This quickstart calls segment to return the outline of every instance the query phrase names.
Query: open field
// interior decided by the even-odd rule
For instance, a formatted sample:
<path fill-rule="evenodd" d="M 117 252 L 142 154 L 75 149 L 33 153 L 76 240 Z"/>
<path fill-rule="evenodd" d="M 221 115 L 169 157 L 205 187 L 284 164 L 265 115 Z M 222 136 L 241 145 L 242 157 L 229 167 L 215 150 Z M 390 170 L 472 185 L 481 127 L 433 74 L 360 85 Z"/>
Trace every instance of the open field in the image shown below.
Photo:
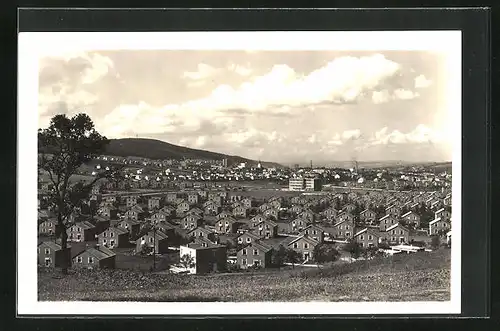
<path fill-rule="evenodd" d="M 146 273 L 120 270 L 96 270 L 73 272 L 64 278 L 57 272 L 40 271 L 38 279 L 39 301 L 70 301 L 81 300 L 104 301 L 275 301 L 445 301 L 450 299 L 450 249 L 441 249 L 432 253 L 424 252 L 395 256 L 391 258 L 380 258 L 370 261 L 360 261 L 350 264 L 337 264 L 320 268 L 284 268 L 280 270 L 199 276 Z"/>

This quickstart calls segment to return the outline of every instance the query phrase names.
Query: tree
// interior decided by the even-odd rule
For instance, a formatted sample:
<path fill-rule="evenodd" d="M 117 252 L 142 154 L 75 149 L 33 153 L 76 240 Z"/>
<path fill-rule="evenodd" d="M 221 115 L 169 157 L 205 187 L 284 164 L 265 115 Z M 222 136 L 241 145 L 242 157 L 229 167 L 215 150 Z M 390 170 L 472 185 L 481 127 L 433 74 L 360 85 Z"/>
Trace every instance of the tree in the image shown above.
<path fill-rule="evenodd" d="M 300 262 L 301 258 L 301 255 L 296 251 L 292 249 L 286 249 L 285 260 L 285 262 L 290 263 L 291 263 L 293 268 L 296 263 Z"/>
<path fill-rule="evenodd" d="M 274 266 L 278 267 L 283 265 L 286 259 L 287 253 L 287 252 L 284 246 L 280 245 L 278 249 L 274 249 L 271 254 L 271 264 Z"/>
<path fill-rule="evenodd" d="M 434 236 L 431 236 L 431 246 L 434 250 L 435 249 L 439 248 L 440 244 L 440 237 L 436 235 L 432 235 Z"/>
<path fill-rule="evenodd" d="M 67 250 L 67 234 L 66 229 L 70 226 L 69 217 L 73 212 L 77 211 L 82 201 L 88 198 L 95 183 L 102 178 L 111 177 L 117 173 L 113 171 L 102 171 L 88 183 L 83 181 L 73 182 L 69 179 L 75 175 L 80 167 L 90 161 L 97 155 L 103 152 L 109 141 L 106 137 L 102 136 L 95 130 L 93 122 L 87 114 L 78 114 L 71 118 L 64 115 L 57 115 L 52 118 L 49 127 L 45 129 L 39 129 L 38 134 L 39 158 L 39 169 L 45 171 L 49 178 L 52 187 L 48 193 L 48 201 L 56 214 L 58 226 L 60 230 L 58 234 L 61 239 L 61 246 L 63 250 Z M 62 271 L 65 275 L 70 265 L 70 258 L 65 256 L 61 261 Z"/>
<path fill-rule="evenodd" d="M 340 254 L 336 248 L 332 245 L 326 244 L 321 244 L 316 246 L 313 252 L 313 257 L 315 261 L 319 263 L 332 262 L 336 260 L 340 255 Z"/>
<path fill-rule="evenodd" d="M 181 256 L 180 260 L 180 264 L 186 269 L 192 268 L 196 266 L 195 265 L 194 259 L 191 255 L 187 254 L 185 254 Z"/>
<path fill-rule="evenodd" d="M 355 258 L 355 259 L 362 255 L 363 251 L 363 250 L 359 243 L 354 242 L 350 242 L 346 244 L 345 244 L 343 248 L 343 250 L 350 253 L 351 257 Z"/>

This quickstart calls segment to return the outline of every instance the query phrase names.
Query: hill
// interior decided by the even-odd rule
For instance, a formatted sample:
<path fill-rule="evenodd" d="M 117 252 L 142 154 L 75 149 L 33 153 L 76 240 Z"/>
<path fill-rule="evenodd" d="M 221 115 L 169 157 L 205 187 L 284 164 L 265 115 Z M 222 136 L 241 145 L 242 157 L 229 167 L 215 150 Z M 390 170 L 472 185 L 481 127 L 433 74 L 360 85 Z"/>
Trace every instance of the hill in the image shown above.
<path fill-rule="evenodd" d="M 38 300 L 43 301 L 64 300 L 119 301 L 289 301 L 442 301 L 450 299 L 450 249 L 441 249 L 433 252 L 421 252 L 408 255 L 404 254 L 390 258 L 381 258 L 370 261 L 361 261 L 350 264 L 340 264 L 322 268 L 300 268 L 281 270 L 263 270 L 259 272 L 250 272 L 194 276 L 154 273 L 144 273 L 128 270 L 72 270 L 70 275 L 63 277 L 56 272 L 38 271 Z"/>
<path fill-rule="evenodd" d="M 227 158 L 229 163 L 235 163 L 246 162 L 252 164 L 257 164 L 257 161 L 244 158 L 239 156 L 229 155 L 203 150 L 189 148 L 172 144 L 158 140 L 138 138 L 125 138 L 123 139 L 112 139 L 106 149 L 106 154 L 116 156 L 132 156 L 153 159 L 175 159 L 180 160 L 184 158 L 192 159 L 220 160 Z M 284 167 L 276 163 L 269 162 L 261 162 L 265 167 Z"/>

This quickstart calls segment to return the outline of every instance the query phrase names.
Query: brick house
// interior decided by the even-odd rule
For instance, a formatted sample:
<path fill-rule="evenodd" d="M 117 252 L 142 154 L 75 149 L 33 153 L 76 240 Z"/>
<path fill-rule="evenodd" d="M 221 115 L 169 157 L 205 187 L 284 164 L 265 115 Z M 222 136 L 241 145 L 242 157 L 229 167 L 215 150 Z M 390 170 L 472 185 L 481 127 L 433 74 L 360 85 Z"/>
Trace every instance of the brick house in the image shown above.
<path fill-rule="evenodd" d="M 364 228 L 356 233 L 353 238 L 355 242 L 359 243 L 363 248 L 375 247 L 379 247 L 378 246 L 381 236 L 379 231 L 371 228 Z"/>
<path fill-rule="evenodd" d="M 260 242 L 252 242 L 239 250 L 237 253 L 237 264 L 243 269 L 253 266 L 257 266 L 259 267 L 266 268 L 271 266 L 271 257 L 273 248 L 264 244 Z"/>
<path fill-rule="evenodd" d="M 172 204 L 176 202 L 177 198 L 177 193 L 175 193 L 171 192 L 166 195 L 166 199 L 167 203 L 168 203 Z"/>
<path fill-rule="evenodd" d="M 250 243 L 258 241 L 262 239 L 262 237 L 253 232 L 244 232 L 244 233 L 240 235 L 236 238 L 236 242 L 241 245 L 246 244 L 250 244 Z"/>
<path fill-rule="evenodd" d="M 329 208 L 325 210 L 324 210 L 322 214 L 329 220 L 332 220 L 337 217 L 338 213 L 338 211 L 334 208 Z"/>
<path fill-rule="evenodd" d="M 92 241 L 95 239 L 96 231 L 96 227 L 88 221 L 79 222 L 74 224 L 67 229 L 68 241 L 74 241 L 78 242 L 85 241 Z"/>
<path fill-rule="evenodd" d="M 76 268 L 103 268 L 114 269 L 116 262 L 116 254 L 108 248 L 101 246 L 97 246 L 95 247 L 90 247 L 73 257 L 73 266 Z"/>
<path fill-rule="evenodd" d="M 449 220 L 451 217 L 451 212 L 448 212 L 450 211 L 443 209 L 445 208 L 441 208 L 435 212 L 434 215 L 435 215 L 434 219 L 436 219 L 440 218 L 443 220 Z"/>
<path fill-rule="evenodd" d="M 301 236 L 291 241 L 287 246 L 292 249 L 301 254 L 302 258 L 306 261 L 311 260 L 313 257 L 313 252 L 316 246 L 319 245 L 319 242 L 315 240 L 308 236 Z"/>
<path fill-rule="evenodd" d="M 180 246 L 179 256 L 181 260 L 184 255 L 192 257 L 193 265 L 186 270 L 191 274 L 204 274 L 212 272 L 219 272 L 227 270 L 227 248 L 222 245 L 214 245 L 199 243 L 189 243 L 190 244 Z"/>
<path fill-rule="evenodd" d="M 416 228 L 420 227 L 420 216 L 414 212 L 413 211 L 409 211 L 401 216 L 402 219 L 408 224 L 414 225 Z"/>
<path fill-rule="evenodd" d="M 253 207 L 253 200 L 250 198 L 246 198 L 241 201 L 244 208 L 249 209 Z"/>
<path fill-rule="evenodd" d="M 395 217 L 399 217 L 401 214 L 401 208 L 399 207 L 395 204 L 392 205 L 386 208 L 386 214 L 391 215 Z"/>
<path fill-rule="evenodd" d="M 149 211 L 161 209 L 163 206 L 163 202 L 161 197 L 152 197 L 148 199 L 148 209 Z"/>
<path fill-rule="evenodd" d="M 181 215 L 182 215 L 186 212 L 189 211 L 190 207 L 188 203 L 184 201 L 179 203 L 178 203 L 176 207 L 176 214 Z"/>
<path fill-rule="evenodd" d="M 114 248 L 127 247 L 130 245 L 129 238 L 129 232 L 123 228 L 115 227 L 111 227 L 106 230 L 98 234 L 97 238 L 98 240 L 98 245 L 106 247 L 112 249 Z"/>
<path fill-rule="evenodd" d="M 112 206 L 108 205 L 101 207 L 98 211 L 98 215 L 100 215 L 111 220 L 114 220 L 118 218 L 118 209 Z"/>
<path fill-rule="evenodd" d="M 311 224 L 307 226 L 299 233 L 299 236 L 307 236 L 320 243 L 323 243 L 324 239 L 324 234 L 325 230 L 320 226 L 316 224 Z"/>
<path fill-rule="evenodd" d="M 57 219 L 53 218 L 50 218 L 40 223 L 38 227 L 38 233 L 41 235 L 51 236 L 57 234 L 56 229 L 59 229 L 60 227 L 57 223 Z"/>
<path fill-rule="evenodd" d="M 259 237 L 267 239 L 272 238 L 277 236 L 278 232 L 278 224 L 270 220 L 265 219 L 267 220 L 261 221 L 263 222 L 258 223 L 256 227 L 252 227 L 252 232 L 253 232 L 259 236 Z"/>
<path fill-rule="evenodd" d="M 360 220 L 367 223 L 373 223 L 376 219 L 376 214 L 373 210 L 367 209 L 366 209 L 360 212 Z"/>
<path fill-rule="evenodd" d="M 451 228 L 451 222 L 445 219 L 439 218 L 437 218 L 430 222 L 429 223 L 429 229 L 428 231 L 429 235 L 437 235 L 441 232 L 446 232 L 450 230 Z"/>
<path fill-rule="evenodd" d="M 215 232 L 219 234 L 230 233 L 236 233 L 238 229 L 242 224 L 233 218 L 231 217 L 225 217 L 227 218 L 220 219 L 216 221 L 215 226 Z"/>
<path fill-rule="evenodd" d="M 166 222 L 169 218 L 170 220 L 170 215 L 161 210 L 155 213 L 151 216 L 151 220 L 152 224 L 156 224 L 160 222 Z"/>
<path fill-rule="evenodd" d="M 38 246 L 38 265 L 52 268 L 57 267 L 61 267 L 61 266 L 66 255 L 67 261 L 71 261 L 71 251 L 69 247 L 66 250 L 66 254 L 65 252 L 60 245 L 56 243 L 51 241 L 41 242 Z"/>
<path fill-rule="evenodd" d="M 241 206 L 240 206 L 233 208 L 233 216 L 236 217 L 243 218 L 247 217 L 248 213 L 248 211 L 245 207 Z"/>
<path fill-rule="evenodd" d="M 384 236 L 387 241 L 392 244 L 401 244 L 408 243 L 409 241 L 409 229 L 402 225 L 398 223 L 397 223 L 385 230 Z"/>
<path fill-rule="evenodd" d="M 196 228 L 202 225 L 203 224 L 203 220 L 200 216 L 196 215 L 186 215 L 181 221 L 181 228 L 191 230 Z"/>
<path fill-rule="evenodd" d="M 357 207 L 353 204 L 346 204 L 342 209 L 342 211 L 345 211 L 347 213 L 353 213 L 356 208 Z"/>
<path fill-rule="evenodd" d="M 125 219 L 117 224 L 117 227 L 120 228 L 124 229 L 128 231 L 131 238 L 133 238 L 139 234 L 140 228 L 141 223 L 137 221 L 130 219 Z"/>
<path fill-rule="evenodd" d="M 333 225 L 334 232 L 333 234 L 335 238 L 342 239 L 351 239 L 354 234 L 354 230 L 355 225 L 353 220 L 351 220 L 345 219 L 347 220 L 342 220 L 338 222 Z"/>
<path fill-rule="evenodd" d="M 168 235 L 160 231 L 150 231 L 137 239 L 136 244 L 136 252 L 140 252 L 146 246 L 150 248 L 154 248 L 155 254 L 163 254 L 168 252 L 169 242 Z"/>
<path fill-rule="evenodd" d="M 251 227 L 255 227 L 260 223 L 266 220 L 267 218 L 262 215 L 259 214 L 255 216 L 250 220 Z"/>
<path fill-rule="evenodd" d="M 379 230 L 382 232 L 386 231 L 387 229 L 397 223 L 399 222 L 396 219 L 396 218 L 389 214 L 388 214 L 384 216 L 379 220 Z"/>
<path fill-rule="evenodd" d="M 206 228 L 202 227 L 196 227 L 195 229 L 191 230 L 187 233 L 188 235 L 189 236 L 193 238 L 206 238 L 212 242 L 215 242 L 216 240 L 216 236 L 214 232 Z"/>
<path fill-rule="evenodd" d="M 130 208 L 136 205 L 137 205 L 138 201 L 138 197 L 136 196 L 130 196 L 126 197 L 126 204 L 127 208 Z"/>

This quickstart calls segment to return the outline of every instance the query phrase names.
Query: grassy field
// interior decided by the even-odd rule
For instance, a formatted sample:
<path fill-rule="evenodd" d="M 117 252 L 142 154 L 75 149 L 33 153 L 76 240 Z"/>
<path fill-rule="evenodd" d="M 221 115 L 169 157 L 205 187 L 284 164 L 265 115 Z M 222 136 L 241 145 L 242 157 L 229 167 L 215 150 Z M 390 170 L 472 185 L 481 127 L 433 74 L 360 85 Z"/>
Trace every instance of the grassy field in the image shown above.
<path fill-rule="evenodd" d="M 38 283 L 39 301 L 70 301 L 81 300 L 104 301 L 196 301 L 200 302 L 213 301 L 445 301 L 450 299 L 450 251 L 444 248 L 431 253 L 425 252 L 377 259 L 370 261 L 360 261 L 350 264 L 339 264 L 317 268 L 290 268 L 272 271 L 219 274 L 203 276 L 148 273 L 119 270 L 99 270 L 73 272 L 65 277 L 53 271 L 39 271 Z"/>

